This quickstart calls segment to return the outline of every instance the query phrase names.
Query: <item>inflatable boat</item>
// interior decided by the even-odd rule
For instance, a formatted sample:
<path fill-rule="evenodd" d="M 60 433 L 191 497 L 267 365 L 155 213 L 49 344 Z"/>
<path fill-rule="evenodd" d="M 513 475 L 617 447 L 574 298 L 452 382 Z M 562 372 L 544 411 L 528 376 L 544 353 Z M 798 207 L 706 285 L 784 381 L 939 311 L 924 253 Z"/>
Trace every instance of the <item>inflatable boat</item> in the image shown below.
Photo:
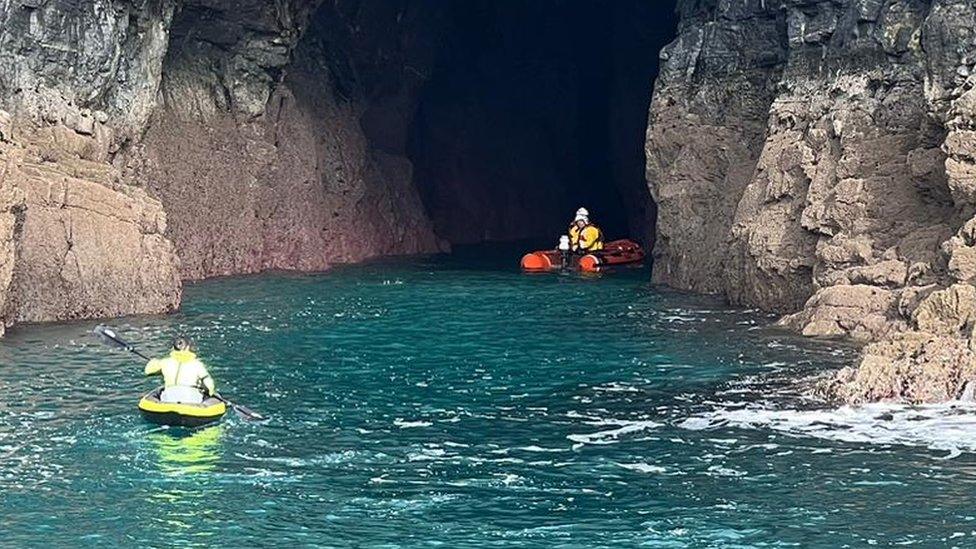
<path fill-rule="evenodd" d="M 169 403 L 158 400 L 163 389 L 160 387 L 145 395 L 140 401 L 138 407 L 142 414 L 148 421 L 161 425 L 188 427 L 196 427 L 219 421 L 226 412 L 226 406 L 224 402 L 213 397 L 209 397 L 199 404 Z"/>
<path fill-rule="evenodd" d="M 639 244 L 630 240 L 617 240 L 605 244 L 603 250 L 581 256 L 573 255 L 569 256 L 566 268 L 577 268 L 584 272 L 597 272 L 608 267 L 628 265 L 641 263 L 645 257 L 645 252 Z M 522 257 L 521 266 L 523 270 L 531 272 L 541 272 L 557 270 L 564 268 L 563 254 L 558 250 L 543 250 L 529 253 Z"/>

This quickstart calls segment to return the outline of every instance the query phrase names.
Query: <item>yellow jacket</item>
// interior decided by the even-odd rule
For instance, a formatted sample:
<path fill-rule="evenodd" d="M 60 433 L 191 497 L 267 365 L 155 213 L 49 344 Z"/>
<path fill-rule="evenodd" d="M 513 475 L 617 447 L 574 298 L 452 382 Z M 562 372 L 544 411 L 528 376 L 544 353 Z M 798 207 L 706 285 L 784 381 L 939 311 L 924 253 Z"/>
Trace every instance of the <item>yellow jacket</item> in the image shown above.
<path fill-rule="evenodd" d="M 167 358 L 149 360 L 145 367 L 145 375 L 154 375 L 161 374 L 164 379 L 164 384 L 166 388 L 178 386 L 197 388 L 201 390 L 206 389 L 207 394 L 215 394 L 215 383 L 202 362 L 198 360 L 193 352 L 187 351 L 173 350 Z"/>
<path fill-rule="evenodd" d="M 588 224 L 581 229 L 574 223 L 569 227 L 569 235 L 573 251 L 589 252 L 598 251 L 603 249 L 603 239 L 602 232 L 596 225 Z"/>

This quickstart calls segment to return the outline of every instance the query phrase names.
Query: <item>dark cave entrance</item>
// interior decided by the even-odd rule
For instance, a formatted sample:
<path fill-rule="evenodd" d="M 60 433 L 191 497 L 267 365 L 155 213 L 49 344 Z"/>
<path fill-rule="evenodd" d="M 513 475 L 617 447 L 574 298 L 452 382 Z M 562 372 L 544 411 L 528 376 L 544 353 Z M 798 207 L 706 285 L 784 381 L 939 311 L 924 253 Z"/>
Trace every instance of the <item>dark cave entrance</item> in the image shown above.
<path fill-rule="evenodd" d="M 453 244 L 528 239 L 548 242 L 560 235 L 578 206 L 586 206 L 610 239 L 629 236 L 650 245 L 657 213 L 644 179 L 644 136 L 653 82 L 657 75 L 660 49 L 676 37 L 675 1 L 617 0 L 608 3 L 591 0 L 512 1 L 472 0 L 444 4 L 443 30 L 430 76 L 419 93 L 419 104 L 409 134 L 407 152 L 414 165 L 414 178 L 438 234 Z"/>

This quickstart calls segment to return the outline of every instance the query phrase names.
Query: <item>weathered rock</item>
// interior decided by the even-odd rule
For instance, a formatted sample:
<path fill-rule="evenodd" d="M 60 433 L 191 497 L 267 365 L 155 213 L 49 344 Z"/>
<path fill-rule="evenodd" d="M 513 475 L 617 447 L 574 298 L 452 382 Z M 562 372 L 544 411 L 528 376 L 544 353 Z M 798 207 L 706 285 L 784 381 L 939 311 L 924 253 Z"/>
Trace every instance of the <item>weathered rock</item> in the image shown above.
<path fill-rule="evenodd" d="M 759 2 L 681 2 L 682 21 L 680 37 L 666 50 L 666 61 L 651 104 L 647 143 L 648 183 L 660 207 L 655 278 L 678 287 L 725 294 L 731 301 L 792 314 L 782 322 L 808 335 L 844 335 L 868 341 L 885 340 L 866 356 L 860 375 L 882 377 L 905 365 L 904 353 L 921 352 L 924 374 L 934 380 L 960 365 L 946 358 L 947 350 L 962 346 L 971 329 L 972 285 L 976 277 L 976 220 L 963 225 L 976 209 L 976 4 L 963 0 L 861 2 L 856 0 L 778 0 Z M 852 400 L 906 396 L 910 401 L 951 398 L 955 386 L 937 390 L 913 372 L 910 389 L 851 391 Z M 736 131 L 739 166 L 734 173 L 726 158 L 725 128 L 751 128 L 748 134 Z M 761 94 L 741 81 L 761 59 L 769 61 Z M 724 105 L 720 98 L 740 95 L 752 111 Z M 903 335 L 909 318 L 913 327 L 936 335 Z M 766 41 L 764 56 L 748 47 Z M 936 338 L 933 344 L 911 343 L 927 337 Z M 697 132 L 700 119 L 713 126 Z M 855 385 L 878 387 L 861 379 Z M 719 169 L 703 170 L 712 161 Z M 718 55 L 722 64 L 707 62 Z"/>
<path fill-rule="evenodd" d="M 12 185 L 12 178 L 7 176 L 12 172 L 13 164 L 13 158 L 8 149 L 0 144 L 0 336 L 2 336 L 5 328 L 13 322 L 8 313 L 9 288 L 12 280 L 17 257 L 17 244 L 23 223 L 23 215 L 24 203 L 22 193 Z"/>
<path fill-rule="evenodd" d="M 707 4 L 712 8 L 693 2 L 679 2 L 681 21 L 678 38 L 661 52 L 662 66 L 651 105 L 646 144 L 647 180 L 658 209 L 653 277 L 658 282 L 707 293 L 721 293 L 734 286 L 758 286 L 762 283 L 750 278 L 727 285 L 724 275 L 729 258 L 727 243 L 739 200 L 754 173 L 769 113 L 786 56 L 783 46 L 786 32 L 777 2 L 750 1 Z M 792 293 L 773 283 L 764 286 L 777 294 Z M 779 241 L 757 242 L 756 246 L 790 245 Z M 778 295 L 768 297 L 772 301 L 782 301 Z"/>
<path fill-rule="evenodd" d="M 802 311 L 782 318 L 781 324 L 796 330 L 807 336 L 848 336 L 856 340 L 865 341 L 876 340 L 894 331 L 905 328 L 898 316 L 896 296 L 889 290 L 867 285 L 838 285 L 821 289 L 811 297 Z"/>
<path fill-rule="evenodd" d="M 907 281 L 908 275 L 908 266 L 905 262 L 892 259 L 861 267 L 856 267 L 851 269 L 845 273 L 851 284 L 863 284 L 881 287 L 896 288 L 904 287 Z"/>
<path fill-rule="evenodd" d="M 0 326 L 17 321 L 43 321 L 172 311 L 180 300 L 178 261 L 170 241 L 164 236 L 165 216 L 161 204 L 143 191 L 119 181 L 117 170 L 108 163 L 121 143 L 140 137 L 155 105 L 163 56 L 168 43 L 169 22 L 176 3 L 166 0 L 129 3 L 54 1 L 0 3 L 0 109 L 0 214 Z"/>
<path fill-rule="evenodd" d="M 972 156 L 976 148 L 976 131 L 968 130 L 957 130 L 952 132 L 947 136 L 943 147 L 948 156 L 946 163 L 947 179 L 954 201 L 959 204 L 976 205 L 976 157 Z"/>
<path fill-rule="evenodd" d="M 322 8 L 304 31 L 313 3 L 298 2 L 284 6 L 285 16 L 277 16 L 273 5 L 248 1 L 240 11 L 206 3 L 192 3 L 175 18 L 173 35 L 178 46 L 171 49 L 164 64 L 162 103 L 142 143 L 126 154 L 127 174 L 160 197 L 168 213 L 169 233 L 182 257 L 182 277 L 190 279 L 282 269 L 314 271 L 378 255 L 431 252 L 441 249 L 413 183 L 411 163 L 403 156 L 404 135 L 385 134 L 376 142 L 364 131 L 363 118 L 372 109 L 416 92 L 415 70 L 422 66 L 426 55 L 423 44 L 397 38 L 425 22 L 421 15 L 398 20 L 396 12 L 349 10 L 354 20 L 344 20 L 343 3 Z M 338 50 L 335 42 L 355 28 L 348 51 Z M 421 50 L 397 50 L 403 42 Z M 369 14 L 377 20 L 361 20 Z"/>
<path fill-rule="evenodd" d="M 441 249 L 412 180 L 412 166 L 403 155 L 410 118 L 429 58 L 431 42 L 421 40 L 430 9 L 410 2 L 393 2 L 366 6 L 355 0 L 342 0 L 322 7 L 314 0 L 215 2 L 208 0 L 160 0 L 123 4 L 53 0 L 45 2 L 0 4 L 0 108 L 0 141 L 11 141 L 11 124 L 18 122 L 17 142 L 5 149 L 5 159 L 15 158 L 0 191 L 0 313 L 3 323 L 166 311 L 179 305 L 179 266 L 171 240 L 184 258 L 182 275 L 189 278 L 277 269 L 316 270 L 381 254 L 428 252 Z"/>
<path fill-rule="evenodd" d="M 655 276 L 661 282 L 695 290 L 724 293 L 734 302 L 787 313 L 801 308 L 817 285 L 869 283 L 894 288 L 929 274 L 932 249 L 897 248 L 907 237 L 951 217 L 954 197 L 945 168 L 946 158 L 963 158 L 954 146 L 944 146 L 945 130 L 923 82 L 931 60 L 919 45 L 920 32 L 931 10 L 915 2 L 779 1 L 704 4 L 685 2 L 680 37 L 665 51 L 667 58 L 652 101 L 647 144 L 648 182 L 660 208 Z M 741 99 L 736 105 L 724 105 L 723 96 Z"/>
<path fill-rule="evenodd" d="M 966 284 L 956 284 L 944 290 L 936 291 L 927 296 L 912 313 L 912 320 L 919 331 L 945 336 L 968 337 L 971 332 L 976 321 L 976 287 Z"/>
<path fill-rule="evenodd" d="M 878 401 L 891 401 L 915 403 L 939 402 L 959 398 L 968 382 L 976 381 L 976 354 L 968 346 L 965 340 L 917 332 L 908 332 L 890 340 L 872 344 L 866 347 L 862 360 L 857 368 L 846 368 L 825 384 L 824 391 L 828 396 L 853 404 Z"/>
<path fill-rule="evenodd" d="M 7 112 L 3 110 L 0 110 L 0 142 L 5 141 L 10 142 L 12 138 L 13 121 L 11 115 Z"/>
<path fill-rule="evenodd" d="M 923 286 L 911 286 L 902 290 L 899 298 L 898 309 L 899 313 L 903 318 L 910 319 L 913 313 L 926 298 L 933 293 L 941 289 L 936 283 Z"/>
<path fill-rule="evenodd" d="M 162 61 L 168 42 L 169 22 L 177 2 L 169 0 L 133 2 L 51 0 L 37 3 L 11 2 L 0 3 L 0 106 L 19 117 L 38 122 L 62 123 L 67 116 L 74 121 L 72 128 L 91 133 L 92 125 L 80 115 L 84 109 L 97 109 L 113 115 L 117 137 L 123 140 L 137 137 L 144 128 L 155 104 Z"/>
<path fill-rule="evenodd" d="M 949 258 L 948 265 L 948 273 L 955 281 L 971 283 L 976 277 L 976 217 L 966 222 L 958 232 L 943 245 L 943 250 Z"/>
<path fill-rule="evenodd" d="M 0 207 L 0 311 L 4 324 L 81 318 L 106 317 L 137 313 L 156 313 L 172 311 L 179 305 L 180 289 L 177 258 L 172 245 L 165 237 L 165 215 L 159 202 L 149 197 L 143 190 L 117 183 L 117 174 L 109 166 L 66 155 L 61 160 L 41 156 L 43 149 L 28 142 L 26 147 L 2 147 L 7 168 L 0 178 L 0 194 L 6 193 L 6 207 Z M 84 173 L 87 179 L 72 175 Z"/>

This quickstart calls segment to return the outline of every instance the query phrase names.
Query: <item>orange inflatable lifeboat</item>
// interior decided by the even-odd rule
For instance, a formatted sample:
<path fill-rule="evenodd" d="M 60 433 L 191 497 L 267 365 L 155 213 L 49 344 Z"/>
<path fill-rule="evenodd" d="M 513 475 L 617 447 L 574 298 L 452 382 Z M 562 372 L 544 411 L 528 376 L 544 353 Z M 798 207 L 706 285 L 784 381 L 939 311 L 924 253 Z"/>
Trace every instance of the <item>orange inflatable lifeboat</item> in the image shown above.
<path fill-rule="evenodd" d="M 640 263 L 645 259 L 645 252 L 639 244 L 630 240 L 617 240 L 605 244 L 603 250 L 582 256 L 570 256 L 571 266 L 576 267 L 585 272 L 596 272 L 608 267 Z M 532 272 L 541 272 L 561 269 L 563 265 L 562 253 L 557 250 L 543 250 L 529 253 L 522 257 L 521 269 Z"/>

